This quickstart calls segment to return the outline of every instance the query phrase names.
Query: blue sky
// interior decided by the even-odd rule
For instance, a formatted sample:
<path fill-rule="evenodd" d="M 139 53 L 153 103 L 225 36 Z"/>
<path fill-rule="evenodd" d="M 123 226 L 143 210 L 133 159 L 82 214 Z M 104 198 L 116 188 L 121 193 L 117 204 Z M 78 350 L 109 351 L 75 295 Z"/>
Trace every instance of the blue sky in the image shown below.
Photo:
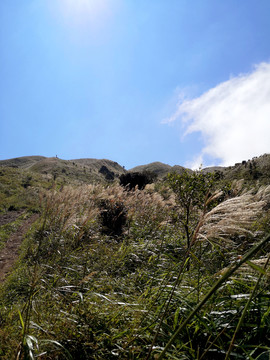
<path fill-rule="evenodd" d="M 106 158 L 116 161 L 127 168 L 156 161 L 189 166 L 220 164 L 228 165 L 270 151 L 270 0 L 23 0 L 0 0 L 0 159 L 31 155 L 57 156 L 64 159 L 87 158 Z"/>

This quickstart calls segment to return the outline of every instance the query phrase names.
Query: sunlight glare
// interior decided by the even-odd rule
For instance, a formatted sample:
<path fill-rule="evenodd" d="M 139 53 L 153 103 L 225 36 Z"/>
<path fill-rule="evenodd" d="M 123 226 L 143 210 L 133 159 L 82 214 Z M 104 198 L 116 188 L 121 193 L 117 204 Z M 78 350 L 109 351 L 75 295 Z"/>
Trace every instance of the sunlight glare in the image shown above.
<path fill-rule="evenodd" d="M 101 27 L 107 22 L 111 15 L 112 11 L 113 4 L 112 0 L 57 0 L 58 9 L 61 15 L 68 24 L 72 26 L 79 27 L 89 27 L 93 30 L 97 30 L 97 28 Z"/>

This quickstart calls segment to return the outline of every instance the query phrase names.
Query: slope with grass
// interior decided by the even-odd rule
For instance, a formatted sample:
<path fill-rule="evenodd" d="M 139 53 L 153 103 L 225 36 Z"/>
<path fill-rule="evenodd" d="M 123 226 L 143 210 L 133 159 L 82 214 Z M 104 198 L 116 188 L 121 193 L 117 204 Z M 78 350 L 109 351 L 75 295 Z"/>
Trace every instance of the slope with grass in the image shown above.
<path fill-rule="evenodd" d="M 100 172 L 101 168 L 105 167 L 117 177 L 126 172 L 126 170 L 116 162 L 105 159 L 94 159 L 88 158 L 84 159 L 64 160 L 55 157 L 49 158 L 42 156 L 27 156 L 5 160 L 0 160 L 0 167 L 9 167 L 23 169 L 43 174 L 48 174 L 55 177 L 68 177 L 68 181 L 77 180 L 87 182 L 104 180 L 104 173 Z M 204 168 L 203 173 L 213 172 L 217 172 L 221 174 L 227 179 L 231 180 L 236 179 L 244 179 L 248 181 L 258 180 L 262 180 L 265 184 L 270 177 L 270 154 L 266 154 L 249 160 L 244 160 L 240 163 L 233 166 L 225 167 L 217 166 Z M 179 165 L 172 166 L 159 162 L 152 163 L 138 166 L 128 170 L 131 172 L 151 172 L 158 176 L 159 179 L 163 179 L 170 172 L 175 172 L 181 174 L 185 170 L 192 171 Z"/>
<path fill-rule="evenodd" d="M 28 169 L 35 164 L 40 161 L 44 160 L 46 158 L 43 156 L 25 156 L 23 157 L 15 158 L 4 160 L 0 160 L 0 166 L 7 167 L 21 168 Z"/>
<path fill-rule="evenodd" d="M 102 159 L 86 159 L 64 160 L 57 157 L 53 157 L 49 158 L 41 156 L 30 156 L 26 157 L 23 157 L 0 161 L 0 168 L 8 167 L 13 168 L 24 169 L 36 173 L 49 176 L 55 179 L 57 178 L 63 182 L 68 183 L 72 181 L 83 182 L 103 181 L 106 180 L 106 171 L 112 174 L 112 178 L 116 178 L 125 173 L 125 169 L 117 163 L 110 160 Z M 101 170 L 105 168 L 105 172 Z"/>
<path fill-rule="evenodd" d="M 3 225 L 8 225 L 12 228 L 13 232 L 8 239 L 2 248 L 1 247 L 2 244 L 0 242 L 0 283 L 3 282 L 8 273 L 10 272 L 18 256 L 20 246 L 22 242 L 23 238 L 25 234 L 33 223 L 37 220 L 39 214 L 33 214 L 27 218 L 25 218 L 25 213 L 17 214 L 16 220 L 19 218 L 20 221 L 15 224 L 14 219 L 13 212 L 9 212 L 10 217 L 5 217 L 5 224 Z M 1 214 L 0 216 L 0 225 L 1 223 Z"/>
<path fill-rule="evenodd" d="M 42 189 L 48 189 L 53 186 L 53 182 L 50 176 L 43 174 L 39 174 L 24 168 L 4 167 L 0 167 L 0 214 L 9 211 L 17 211 L 23 209 L 27 209 L 34 211 L 39 209 L 39 194 Z"/>
<path fill-rule="evenodd" d="M 48 174 L 33 173 L 40 181 L 38 210 L 40 215 L 34 226 L 24 237 L 20 250 L 20 256 L 8 278 L 1 286 L 0 297 L 0 356 L 4 359 L 146 359 L 200 359 L 204 360 L 235 359 L 262 360 L 263 353 L 270 352 L 269 281 L 270 184 L 250 179 L 248 183 L 238 178 L 229 182 L 225 179 L 208 176 L 205 183 L 202 173 L 170 178 L 172 182 L 160 181 L 142 190 L 127 191 L 115 182 L 84 184 L 72 180 L 65 184 L 45 178 Z M 10 194 L 16 189 L 12 177 L 9 184 L 7 178 L 16 171 L 23 174 L 25 170 L 6 168 L 4 197 L 10 185 Z M 187 202 L 182 202 L 178 195 L 188 194 Z M 188 185 L 183 193 L 179 190 L 182 185 Z M 21 189 L 31 189 L 31 185 Z"/>
<path fill-rule="evenodd" d="M 243 179 L 248 182 L 253 182 L 258 180 L 262 183 L 268 184 L 270 176 L 270 154 L 264 154 L 264 155 L 247 160 L 248 161 L 244 160 L 240 163 L 235 164 L 234 166 L 224 167 L 210 167 L 203 170 L 205 172 L 214 172 L 216 171 L 221 173 L 227 179 L 232 180 L 239 179 Z"/>
<path fill-rule="evenodd" d="M 264 155 L 248 160 L 244 160 L 240 163 L 238 163 L 233 166 L 224 167 L 220 166 L 207 167 L 202 170 L 205 173 L 218 173 L 222 177 L 226 179 L 231 181 L 237 179 L 243 179 L 248 182 L 253 182 L 257 180 L 266 184 L 270 177 L 270 154 L 264 154 Z M 186 170 L 191 171 L 191 170 L 178 165 L 171 166 L 160 162 L 154 162 L 149 164 L 137 166 L 128 171 L 135 172 L 143 172 L 147 171 L 152 172 L 157 175 L 161 179 L 166 177 L 169 172 L 175 172 L 179 174 Z"/>
<path fill-rule="evenodd" d="M 185 169 L 184 167 L 178 165 L 172 166 L 159 162 L 154 162 L 149 164 L 137 166 L 129 170 L 131 172 L 149 172 L 153 173 L 159 177 L 157 178 L 164 178 L 170 172 L 182 173 Z"/>

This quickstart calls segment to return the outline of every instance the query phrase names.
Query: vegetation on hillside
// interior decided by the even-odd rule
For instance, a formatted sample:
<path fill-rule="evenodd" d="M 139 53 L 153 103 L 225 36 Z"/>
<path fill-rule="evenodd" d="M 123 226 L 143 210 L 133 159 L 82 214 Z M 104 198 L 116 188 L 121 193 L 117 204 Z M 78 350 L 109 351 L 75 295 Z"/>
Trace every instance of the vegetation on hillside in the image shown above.
<path fill-rule="evenodd" d="M 20 208 L 25 200 L 24 211 L 39 211 L 40 217 L 27 235 L 22 245 L 19 259 L 13 271 L 2 285 L 0 295 L 0 357 L 4 359 L 150 359 L 238 359 L 261 360 L 270 356 L 269 246 L 270 220 L 270 185 L 256 181 L 246 186 L 242 180 L 229 181 L 219 176 L 200 172 L 169 175 L 166 180 L 130 191 L 120 186 L 117 181 L 97 184 L 64 183 L 59 180 L 34 174 L 26 187 L 20 184 L 28 180 L 23 170 L 6 168 L 1 189 L 2 213 L 13 210 L 10 206 Z M 27 202 L 28 192 L 34 196 Z"/>
<path fill-rule="evenodd" d="M 114 180 L 127 171 L 124 168 L 114 161 L 103 159 L 83 159 L 65 160 L 55 157 L 48 158 L 40 156 L 30 156 L 26 157 L 22 157 L 6 160 L 0 160 L 0 168 L 5 169 L 5 168 L 22 169 L 43 176 L 48 177 L 63 183 L 83 183 L 104 182 L 107 180 Z"/>

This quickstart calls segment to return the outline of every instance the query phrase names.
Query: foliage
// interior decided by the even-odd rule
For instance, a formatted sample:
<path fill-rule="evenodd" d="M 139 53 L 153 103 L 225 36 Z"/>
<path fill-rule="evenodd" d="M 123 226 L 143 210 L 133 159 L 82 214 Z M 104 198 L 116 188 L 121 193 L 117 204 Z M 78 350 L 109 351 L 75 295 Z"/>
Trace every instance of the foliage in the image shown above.
<path fill-rule="evenodd" d="M 207 203 L 208 198 L 210 198 L 210 192 L 213 187 L 215 178 L 213 174 L 209 173 L 204 174 L 200 171 L 190 172 L 185 171 L 181 174 L 171 173 L 168 174 L 168 183 L 176 195 L 176 200 L 181 208 L 178 214 L 178 219 L 183 227 L 185 233 L 188 249 L 190 246 L 190 241 L 199 220 L 199 210 L 204 211 Z"/>
<path fill-rule="evenodd" d="M 139 190 L 140 190 L 144 189 L 146 185 L 152 183 L 156 177 L 154 173 L 148 172 L 141 172 L 143 173 L 137 172 L 128 172 L 130 173 L 122 174 L 120 177 L 120 185 L 124 187 L 129 190 L 135 189 L 137 185 Z"/>
<path fill-rule="evenodd" d="M 127 219 L 126 210 L 123 203 L 118 201 L 112 200 L 107 200 L 105 199 L 100 202 L 100 216 L 102 229 L 101 230 L 102 233 L 112 236 L 118 236 L 122 235 L 123 231 L 123 227 L 126 223 Z"/>

